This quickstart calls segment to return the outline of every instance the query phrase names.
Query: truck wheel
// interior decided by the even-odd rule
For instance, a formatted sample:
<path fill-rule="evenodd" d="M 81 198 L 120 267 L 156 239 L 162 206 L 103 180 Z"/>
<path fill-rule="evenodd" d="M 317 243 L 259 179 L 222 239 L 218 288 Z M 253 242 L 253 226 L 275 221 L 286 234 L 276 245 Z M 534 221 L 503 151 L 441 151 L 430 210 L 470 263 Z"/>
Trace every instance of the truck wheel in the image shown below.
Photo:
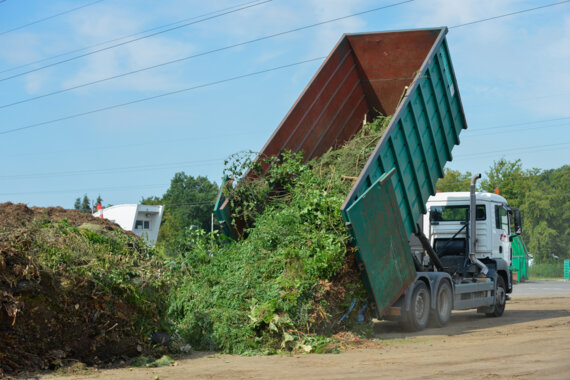
<path fill-rule="evenodd" d="M 417 281 L 414 287 L 410 304 L 410 309 L 403 315 L 403 319 L 402 321 L 404 329 L 408 331 L 418 331 L 423 330 L 426 326 L 429 318 L 430 310 L 430 294 L 426 284 L 422 281 Z"/>
<path fill-rule="evenodd" d="M 492 317 L 501 317 L 505 309 L 506 303 L 506 288 L 504 280 L 501 275 L 497 275 L 497 282 L 495 294 L 495 304 L 492 312 L 486 314 L 487 316 Z"/>
<path fill-rule="evenodd" d="M 435 308 L 431 312 L 430 318 L 431 324 L 435 327 L 442 327 L 446 325 L 449 321 L 451 314 L 453 302 L 453 292 L 451 286 L 448 281 L 442 281 L 439 285 L 436 294 L 436 303 Z"/>

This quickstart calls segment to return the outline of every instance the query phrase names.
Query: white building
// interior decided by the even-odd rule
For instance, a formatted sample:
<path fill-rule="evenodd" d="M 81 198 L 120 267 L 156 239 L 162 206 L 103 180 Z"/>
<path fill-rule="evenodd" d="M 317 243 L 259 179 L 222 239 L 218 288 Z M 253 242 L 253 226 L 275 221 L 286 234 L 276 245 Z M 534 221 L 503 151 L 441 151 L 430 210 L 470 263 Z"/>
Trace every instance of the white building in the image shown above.
<path fill-rule="evenodd" d="M 156 243 L 163 213 L 164 206 L 160 205 L 122 204 L 102 209 L 92 214 L 97 217 L 102 217 L 118 224 L 123 230 L 131 231 L 144 239 L 150 246 L 154 246 Z"/>

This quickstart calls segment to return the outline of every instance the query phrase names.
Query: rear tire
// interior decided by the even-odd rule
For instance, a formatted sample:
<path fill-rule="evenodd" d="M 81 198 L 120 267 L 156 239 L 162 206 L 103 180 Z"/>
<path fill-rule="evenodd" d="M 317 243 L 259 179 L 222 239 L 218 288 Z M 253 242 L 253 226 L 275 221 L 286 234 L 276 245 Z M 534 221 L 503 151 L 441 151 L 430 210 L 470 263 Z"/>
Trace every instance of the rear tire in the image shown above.
<path fill-rule="evenodd" d="M 422 281 L 417 281 L 414 287 L 410 304 L 410 309 L 403 314 L 402 324 L 405 330 L 412 332 L 424 330 L 428 322 L 430 311 L 430 294 L 426 284 Z"/>
<path fill-rule="evenodd" d="M 431 323 L 434 327 L 443 327 L 449 322 L 452 310 L 453 304 L 453 293 L 451 285 L 448 281 L 442 281 L 439 285 L 435 296 L 436 298 L 436 302 L 435 309 L 431 311 L 430 319 Z"/>
<path fill-rule="evenodd" d="M 499 274 L 497 277 L 497 283 L 495 293 L 495 304 L 492 312 L 486 314 L 487 316 L 492 317 L 499 317 L 503 315 L 505 309 L 506 303 L 506 288 L 505 283 L 503 277 Z"/>

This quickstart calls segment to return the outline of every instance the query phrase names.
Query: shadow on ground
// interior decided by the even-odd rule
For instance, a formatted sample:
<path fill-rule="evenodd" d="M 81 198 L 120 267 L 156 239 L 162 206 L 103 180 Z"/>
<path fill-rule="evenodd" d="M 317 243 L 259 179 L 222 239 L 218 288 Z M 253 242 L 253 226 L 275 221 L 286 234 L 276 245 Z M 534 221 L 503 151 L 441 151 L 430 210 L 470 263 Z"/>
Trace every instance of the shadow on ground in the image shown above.
<path fill-rule="evenodd" d="M 397 322 L 385 321 L 379 321 L 374 324 L 374 334 L 376 338 L 389 339 L 396 339 L 433 335 L 451 336 L 465 334 L 488 328 L 499 327 L 507 325 L 512 326 L 516 324 L 535 321 L 565 317 L 570 317 L 570 310 L 566 309 L 532 310 L 509 310 L 508 305 L 502 317 L 495 318 L 486 316 L 478 313 L 474 310 L 466 311 L 454 311 L 449 322 L 444 328 L 427 328 L 420 332 L 409 333 L 403 330 Z"/>

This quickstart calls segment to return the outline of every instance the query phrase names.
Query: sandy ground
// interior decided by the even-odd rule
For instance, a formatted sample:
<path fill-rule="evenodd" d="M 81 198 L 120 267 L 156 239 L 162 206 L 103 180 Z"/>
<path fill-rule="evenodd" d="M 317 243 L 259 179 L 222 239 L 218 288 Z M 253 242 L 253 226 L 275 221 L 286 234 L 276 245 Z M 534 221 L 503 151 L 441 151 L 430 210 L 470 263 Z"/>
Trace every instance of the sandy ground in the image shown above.
<path fill-rule="evenodd" d="M 552 283 L 542 286 L 526 286 L 516 287 L 504 315 L 499 318 L 487 318 L 473 311 L 454 312 L 449 325 L 440 329 L 427 329 L 420 333 L 403 333 L 394 323 L 380 321 L 375 327 L 377 347 L 352 349 L 341 354 L 251 357 L 245 357 L 204 353 L 195 353 L 187 359 L 177 361 L 174 366 L 150 369 L 142 368 L 128 368 L 93 371 L 87 375 L 61 377 L 65 379 L 157 379 L 243 379 L 339 379 L 356 378 L 361 379 L 384 378 L 496 378 L 570 379 L 570 282 L 555 285 L 559 291 L 547 290 Z"/>

